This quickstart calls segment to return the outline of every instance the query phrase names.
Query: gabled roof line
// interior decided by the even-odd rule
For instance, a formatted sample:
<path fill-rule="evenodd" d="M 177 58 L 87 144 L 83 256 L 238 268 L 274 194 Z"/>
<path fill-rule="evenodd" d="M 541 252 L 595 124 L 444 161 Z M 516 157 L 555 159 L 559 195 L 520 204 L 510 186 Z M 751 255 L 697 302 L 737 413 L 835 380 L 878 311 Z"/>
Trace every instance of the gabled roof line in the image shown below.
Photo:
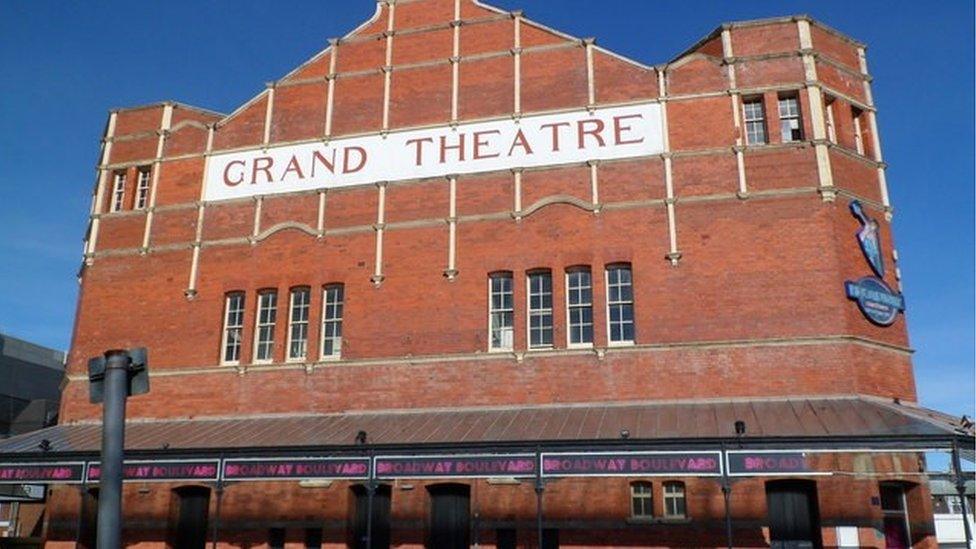
<path fill-rule="evenodd" d="M 224 125 L 241 112 L 259 100 L 268 93 L 268 85 L 264 90 L 249 100 L 217 122 L 217 126 L 219 127 Z M 331 44 L 275 81 L 284 80 L 295 74 L 308 65 L 319 59 L 327 53 L 334 47 Z M 375 10 L 373 15 L 355 28 L 341 37 L 340 40 L 348 37 L 358 32 L 378 19 L 382 12 L 382 2 L 377 1 Z"/>
<path fill-rule="evenodd" d="M 167 105 L 199 112 L 209 115 L 221 117 L 226 115 L 220 112 L 171 100 L 164 100 L 146 104 L 128 107 L 117 107 L 109 109 L 109 113 L 122 112 L 129 112 L 139 110 L 168 106 Z"/>

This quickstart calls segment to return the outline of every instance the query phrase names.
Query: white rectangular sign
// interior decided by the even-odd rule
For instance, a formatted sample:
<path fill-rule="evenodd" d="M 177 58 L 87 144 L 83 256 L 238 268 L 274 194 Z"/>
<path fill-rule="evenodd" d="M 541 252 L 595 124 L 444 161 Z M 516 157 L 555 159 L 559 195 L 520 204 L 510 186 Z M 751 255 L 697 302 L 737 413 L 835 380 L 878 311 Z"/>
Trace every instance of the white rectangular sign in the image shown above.
<path fill-rule="evenodd" d="M 522 117 L 518 120 L 502 120 L 464 124 L 357 137 L 212 155 L 206 174 L 204 199 L 210 201 L 306 190 L 343 187 L 370 183 L 573 163 L 659 154 L 663 151 L 662 124 L 659 103 L 635 105 Z"/>

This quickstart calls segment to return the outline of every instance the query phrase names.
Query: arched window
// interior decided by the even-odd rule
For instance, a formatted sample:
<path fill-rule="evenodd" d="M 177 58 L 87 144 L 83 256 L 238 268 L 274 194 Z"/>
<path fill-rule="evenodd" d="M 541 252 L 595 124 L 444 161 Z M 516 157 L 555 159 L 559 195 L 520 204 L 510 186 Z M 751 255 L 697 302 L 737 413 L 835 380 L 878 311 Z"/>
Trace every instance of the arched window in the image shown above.
<path fill-rule="evenodd" d="M 592 279 L 590 268 L 586 266 L 580 266 L 567 269 L 566 276 L 567 331 L 567 346 L 588 346 L 593 344 Z"/>
<path fill-rule="evenodd" d="M 685 518 L 687 515 L 685 484 L 680 481 L 668 481 L 663 484 L 663 492 L 664 516 L 670 518 Z"/>
<path fill-rule="evenodd" d="M 630 264 L 613 264 L 606 267 L 608 340 L 611 345 L 630 344 L 635 342 L 634 303 L 633 284 L 631 268 Z"/>
<path fill-rule="evenodd" d="M 514 345 L 513 336 L 514 317 L 513 278 L 511 272 L 497 272 L 489 274 L 489 350 L 512 350 Z"/>
<path fill-rule="evenodd" d="M 643 481 L 631 482 L 630 488 L 631 490 L 631 509 L 633 518 L 649 518 L 653 516 L 653 486 L 651 482 Z"/>
<path fill-rule="evenodd" d="M 323 307 L 321 344 L 320 349 L 321 358 L 336 360 L 340 358 L 342 345 L 342 331 L 344 296 L 344 286 L 340 284 L 330 284 L 323 287 Z"/>
<path fill-rule="evenodd" d="M 245 293 L 240 291 L 226 293 L 224 308 L 224 323 L 221 346 L 221 363 L 231 365 L 239 364 L 240 360 L 244 321 Z"/>

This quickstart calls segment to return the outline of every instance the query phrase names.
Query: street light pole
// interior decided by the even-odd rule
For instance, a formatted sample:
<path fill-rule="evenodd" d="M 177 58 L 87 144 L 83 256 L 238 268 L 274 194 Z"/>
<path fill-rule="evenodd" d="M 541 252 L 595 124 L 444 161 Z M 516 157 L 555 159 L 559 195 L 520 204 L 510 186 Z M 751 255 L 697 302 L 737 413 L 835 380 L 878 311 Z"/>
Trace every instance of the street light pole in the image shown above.
<path fill-rule="evenodd" d="M 129 385 L 128 380 L 131 360 L 127 352 L 122 350 L 110 350 L 105 353 L 103 424 L 100 471 L 100 487 L 98 504 L 97 549 L 117 549 L 121 547 L 121 498 L 122 494 L 124 433 L 125 411 Z"/>

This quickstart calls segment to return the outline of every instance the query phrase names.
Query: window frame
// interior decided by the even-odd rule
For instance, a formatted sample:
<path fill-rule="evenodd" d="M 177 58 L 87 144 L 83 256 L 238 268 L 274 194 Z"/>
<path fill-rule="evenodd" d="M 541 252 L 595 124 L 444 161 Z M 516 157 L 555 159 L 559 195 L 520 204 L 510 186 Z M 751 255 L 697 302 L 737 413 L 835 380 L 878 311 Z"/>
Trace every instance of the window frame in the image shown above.
<path fill-rule="evenodd" d="M 320 326 L 319 349 L 320 360 L 325 361 L 341 360 L 342 356 L 342 346 L 343 338 L 342 333 L 344 317 L 345 292 L 343 283 L 332 283 L 322 286 L 322 313 Z M 333 347 L 334 351 L 330 354 L 326 354 L 326 335 L 327 331 L 325 327 L 327 322 L 335 323 L 338 327 L 338 331 L 339 335 L 328 338 L 333 340 Z M 331 302 L 332 305 L 336 307 L 339 313 L 337 317 L 328 317 L 327 313 L 330 302 L 328 298 L 328 294 L 330 290 L 339 290 L 338 300 Z"/>
<path fill-rule="evenodd" d="M 865 155 L 864 133 L 861 123 L 861 117 L 864 111 L 852 105 L 851 106 L 851 112 L 854 135 L 854 143 L 856 152 L 861 156 Z"/>
<path fill-rule="evenodd" d="M 536 269 L 526 272 L 526 346 L 529 351 L 541 351 L 555 349 L 555 335 L 553 298 L 552 271 L 548 269 Z M 545 294 L 544 290 L 538 294 L 533 294 L 532 283 L 532 277 L 543 276 L 548 277 L 549 285 L 549 308 L 542 307 L 537 309 L 532 309 L 532 299 L 534 295 L 538 295 L 544 299 Z M 549 323 L 548 327 L 550 343 L 537 345 L 533 345 L 532 332 L 532 319 L 534 314 L 543 318 L 548 310 Z M 543 326 L 539 329 L 544 333 L 547 327 Z"/>
<path fill-rule="evenodd" d="M 308 286 L 298 286 L 290 288 L 289 294 L 288 322 L 286 340 L 286 362 L 303 362 L 307 360 L 308 354 L 309 333 L 311 317 L 311 288 Z M 292 346 L 295 341 L 294 334 L 294 328 L 300 325 L 304 325 L 304 352 L 299 356 L 293 356 L 292 351 Z M 295 296 L 304 293 L 305 297 L 304 310 L 305 308 L 305 316 L 304 320 L 295 321 Z"/>
<path fill-rule="evenodd" d="M 514 324 L 515 314 L 515 309 L 514 274 L 510 271 L 496 271 L 488 274 L 488 352 L 509 352 L 514 350 L 514 338 L 515 328 Z M 508 331 L 511 335 L 511 341 L 509 346 L 494 346 L 494 334 L 495 328 L 494 321 L 495 315 L 503 315 L 506 313 L 510 314 L 511 323 L 507 328 Z M 507 279 L 509 283 L 511 308 L 507 309 L 503 307 L 498 309 L 494 309 L 494 301 L 495 293 L 494 284 L 495 280 L 502 280 Z M 504 296 L 505 292 L 501 291 L 499 295 Z M 501 332 L 505 328 L 500 328 Z"/>
<path fill-rule="evenodd" d="M 681 481 L 664 481 L 662 487 L 663 517 L 670 519 L 683 519 L 688 518 L 687 499 L 687 490 L 685 482 Z M 669 502 L 674 500 L 679 501 L 684 510 L 679 513 L 670 511 Z M 679 488 L 681 493 L 669 493 L 669 488 Z"/>
<path fill-rule="evenodd" d="M 151 167 L 147 166 L 137 168 L 137 182 L 134 199 L 133 210 L 147 210 L 149 205 L 152 171 Z"/>
<path fill-rule="evenodd" d="M 109 213 L 114 213 L 124 211 L 125 189 L 127 174 L 124 170 L 114 171 L 114 177 L 113 182 L 112 193 L 110 197 L 109 209 Z"/>
<path fill-rule="evenodd" d="M 256 309 L 252 350 L 252 363 L 257 364 L 269 364 L 274 362 L 274 347 L 276 339 L 276 332 L 278 305 L 277 290 L 269 288 L 261 290 L 257 293 Z M 263 301 L 266 296 L 273 296 L 273 307 L 270 308 L 273 318 L 268 322 L 262 322 L 262 315 Z M 265 341 L 262 339 L 261 332 L 262 327 L 270 329 L 270 341 Z M 261 358 L 259 352 L 264 344 L 269 345 L 268 358 Z"/>
<path fill-rule="evenodd" d="M 804 141 L 804 133 L 802 111 L 799 93 L 796 91 L 780 93 L 777 97 L 777 109 L 780 125 L 780 138 L 782 143 L 795 143 Z M 784 133 L 783 122 L 795 120 L 797 126 L 795 129 L 791 128 L 791 132 L 796 132 L 795 136 L 791 135 L 789 139 L 784 139 Z M 789 107 L 785 116 L 783 110 L 784 102 L 795 104 L 795 113 L 789 112 Z"/>
<path fill-rule="evenodd" d="M 607 341 L 608 347 L 623 346 L 631 346 L 636 344 L 636 314 L 635 303 L 633 269 L 631 263 L 613 263 L 605 266 L 604 273 L 606 309 L 605 307 L 606 319 Z M 624 306 L 629 304 L 631 311 L 632 339 L 628 340 L 613 340 L 613 334 L 611 316 L 611 307 L 616 306 Z M 610 272 L 617 269 L 627 269 L 630 273 L 630 284 L 629 282 L 631 296 L 629 301 L 620 300 L 616 301 L 611 301 L 610 283 Z"/>
<path fill-rule="evenodd" d="M 742 108 L 744 135 L 746 145 L 753 146 L 765 145 L 769 144 L 769 133 L 767 125 L 767 118 L 764 97 L 760 95 L 758 96 L 742 97 Z M 750 134 L 750 124 L 758 124 L 762 131 L 762 141 L 752 141 Z M 748 105 L 759 104 L 759 118 L 750 118 L 748 109 Z"/>
<path fill-rule="evenodd" d="M 834 109 L 835 102 L 835 98 L 825 95 L 824 103 L 825 119 L 826 132 L 828 141 L 834 144 L 838 144 L 837 137 L 837 133 Z"/>
<path fill-rule="evenodd" d="M 629 483 L 630 505 L 630 518 L 637 520 L 646 520 L 654 518 L 654 491 L 653 482 L 646 480 L 638 480 Z M 639 500 L 642 502 L 640 506 L 643 512 L 638 514 L 636 507 Z M 642 490 L 646 488 L 646 492 L 638 493 L 638 487 Z"/>
<path fill-rule="evenodd" d="M 567 348 L 592 348 L 594 344 L 595 334 L 595 325 L 593 311 L 593 280 L 592 269 L 588 266 L 581 265 L 567 268 L 564 274 L 565 302 L 565 310 L 566 342 Z M 590 315 L 590 320 L 589 324 L 590 328 L 589 341 L 572 342 L 574 327 L 572 316 L 573 309 L 589 309 Z M 572 304 L 572 294 L 574 290 L 571 286 L 571 278 L 573 274 L 585 273 L 588 277 L 588 286 L 580 286 L 579 290 L 589 287 L 589 302 Z M 578 325 L 585 326 L 585 322 Z"/>
<path fill-rule="evenodd" d="M 246 311 L 246 293 L 243 291 L 233 291 L 225 293 L 222 323 L 223 327 L 221 336 L 220 357 L 220 364 L 235 366 L 240 364 L 243 347 L 244 324 L 244 318 Z M 232 329 L 238 331 L 237 352 L 237 356 L 236 360 L 227 360 L 227 346 L 229 342 L 229 334 Z M 232 326 L 229 323 L 231 300 L 238 297 L 240 298 L 240 307 L 239 311 L 240 319 L 240 323 Z"/>

